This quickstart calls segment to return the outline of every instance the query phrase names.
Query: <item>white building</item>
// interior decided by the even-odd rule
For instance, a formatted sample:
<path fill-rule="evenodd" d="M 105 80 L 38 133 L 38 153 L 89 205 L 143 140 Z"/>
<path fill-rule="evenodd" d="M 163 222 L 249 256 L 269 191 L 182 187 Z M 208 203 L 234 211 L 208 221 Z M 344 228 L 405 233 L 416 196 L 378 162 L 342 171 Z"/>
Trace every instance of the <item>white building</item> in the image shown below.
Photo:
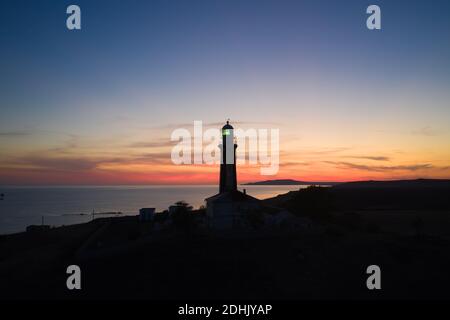
<path fill-rule="evenodd" d="M 259 210 L 261 207 L 261 201 L 237 190 L 233 191 L 219 193 L 206 199 L 205 198 L 207 210 L 206 208 L 207 223 L 209 227 L 220 229 L 242 227 L 246 225 L 246 214 L 252 211 Z"/>
<path fill-rule="evenodd" d="M 139 220 L 142 221 L 152 221 L 155 213 L 155 208 L 141 208 L 139 211 Z"/>

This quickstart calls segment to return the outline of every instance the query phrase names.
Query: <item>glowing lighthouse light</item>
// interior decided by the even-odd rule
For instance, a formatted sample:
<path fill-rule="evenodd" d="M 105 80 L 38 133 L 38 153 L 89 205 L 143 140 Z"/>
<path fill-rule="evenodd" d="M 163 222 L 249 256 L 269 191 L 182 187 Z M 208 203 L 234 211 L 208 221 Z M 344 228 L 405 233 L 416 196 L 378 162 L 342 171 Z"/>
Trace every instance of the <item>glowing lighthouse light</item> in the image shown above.
<path fill-rule="evenodd" d="M 219 192 L 222 193 L 222 192 L 235 191 L 237 190 L 236 159 L 236 152 L 237 144 L 234 143 L 233 127 L 229 124 L 228 120 L 227 123 L 223 126 L 222 131 L 222 144 L 220 147 L 222 154 L 221 154 L 220 177 L 220 181 Z"/>

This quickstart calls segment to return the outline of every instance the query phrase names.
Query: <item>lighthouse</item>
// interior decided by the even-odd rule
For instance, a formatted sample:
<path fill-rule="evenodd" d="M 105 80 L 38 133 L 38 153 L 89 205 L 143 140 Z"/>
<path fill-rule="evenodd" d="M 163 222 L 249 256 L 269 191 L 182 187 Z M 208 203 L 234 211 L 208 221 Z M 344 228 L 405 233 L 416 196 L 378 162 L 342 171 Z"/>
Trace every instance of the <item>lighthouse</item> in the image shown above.
<path fill-rule="evenodd" d="M 206 207 L 207 225 L 212 228 L 222 229 L 227 228 L 244 227 L 247 222 L 246 218 L 248 213 L 260 210 L 262 206 L 261 201 L 249 195 L 245 191 L 241 192 L 237 188 L 236 161 L 236 153 L 237 145 L 234 141 L 234 135 L 233 128 L 228 121 L 222 128 L 222 144 L 219 146 L 221 151 L 220 178 L 219 193 L 205 199 Z"/>
<path fill-rule="evenodd" d="M 234 140 L 234 131 L 233 127 L 229 124 L 228 120 L 222 128 L 222 143 L 220 147 L 221 151 L 220 178 L 219 193 L 238 191 L 237 190 L 236 159 L 236 151 L 237 145 Z"/>

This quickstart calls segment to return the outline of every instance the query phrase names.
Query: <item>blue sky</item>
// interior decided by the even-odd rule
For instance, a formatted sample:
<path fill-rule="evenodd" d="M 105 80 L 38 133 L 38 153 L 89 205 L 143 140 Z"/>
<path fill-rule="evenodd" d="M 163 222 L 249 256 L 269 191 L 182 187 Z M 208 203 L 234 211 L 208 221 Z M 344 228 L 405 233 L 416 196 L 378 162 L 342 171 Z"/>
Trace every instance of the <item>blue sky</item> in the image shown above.
<path fill-rule="evenodd" d="M 348 144 L 355 132 L 363 128 L 383 132 L 413 132 L 427 128 L 447 134 L 450 117 L 449 105 L 450 67 L 450 1 L 270 1 L 266 0 L 112 1 L 5 1 L 0 4 L 0 96 L 2 145 L 16 145 L 24 150 L 31 145 L 49 145 L 59 138 L 34 134 L 26 139 L 6 138 L 8 133 L 25 131 L 62 133 L 66 136 L 81 136 L 90 141 L 105 139 L 117 135 L 131 138 L 148 138 L 143 128 L 161 125 L 174 125 L 199 120 L 215 122 L 230 118 L 245 122 L 276 122 L 286 135 L 298 135 L 312 144 Z M 82 31 L 68 31 L 65 26 L 65 9 L 70 4 L 78 4 L 82 11 Z M 369 31 L 366 27 L 366 7 L 371 4 L 380 5 L 382 12 L 382 31 Z M 371 136 L 365 136 L 355 144 L 371 143 Z M 323 137 L 309 137 L 312 129 L 322 132 Z M 382 145 L 382 136 L 371 145 Z M 336 130 L 342 134 L 336 138 Z"/>

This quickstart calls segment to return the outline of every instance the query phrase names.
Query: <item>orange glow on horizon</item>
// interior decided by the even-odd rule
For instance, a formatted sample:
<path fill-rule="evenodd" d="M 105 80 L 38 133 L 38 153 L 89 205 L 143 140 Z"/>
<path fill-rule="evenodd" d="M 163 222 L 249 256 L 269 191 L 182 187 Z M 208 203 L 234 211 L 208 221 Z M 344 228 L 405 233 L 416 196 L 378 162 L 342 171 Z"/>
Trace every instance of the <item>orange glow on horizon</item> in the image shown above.
<path fill-rule="evenodd" d="M 32 185 L 146 185 L 169 185 L 173 184 L 186 185 L 218 184 L 219 176 L 219 167 L 204 165 L 182 165 L 178 166 L 170 164 L 159 165 L 143 164 L 127 164 L 125 165 L 101 165 L 93 169 L 85 171 L 73 171 L 38 169 L 6 169 L 0 168 L 1 184 Z M 402 170 L 400 166 L 398 170 L 393 169 L 389 172 L 365 170 L 361 168 L 347 168 L 329 164 L 317 164 L 306 167 L 304 165 L 281 167 L 277 175 L 273 176 L 261 176 L 259 166 L 242 165 L 238 167 L 238 184 L 265 180 L 288 179 L 316 182 L 324 181 L 329 182 L 339 182 L 365 180 L 385 180 L 427 178 L 450 178 L 448 171 L 440 169 L 419 169 L 415 171 Z"/>
<path fill-rule="evenodd" d="M 138 143 L 129 137 L 117 141 L 112 139 L 103 140 L 92 138 L 78 141 L 73 147 L 66 147 L 57 143 L 51 146 L 47 145 L 47 136 L 42 137 L 41 144 L 32 145 L 27 139 L 22 143 L 6 145 L 0 160 L 0 185 L 143 185 L 174 184 L 187 185 L 218 184 L 219 176 L 219 165 L 176 165 L 171 162 L 170 153 L 173 145 L 168 138 L 160 138 L 169 136 L 165 132 L 155 136 L 153 142 Z M 397 139 L 386 137 L 383 132 L 378 139 L 364 140 L 364 135 L 348 138 L 343 137 L 339 139 L 332 133 L 327 134 L 320 132 L 302 140 L 291 139 L 287 128 L 285 136 L 280 136 L 280 161 L 278 174 L 272 176 L 260 175 L 260 165 L 238 164 L 237 168 L 238 184 L 265 180 L 284 179 L 318 182 L 339 182 L 365 180 L 388 180 L 426 178 L 450 179 L 450 152 L 447 136 L 401 137 Z M 33 136 L 30 141 L 38 138 Z"/>

